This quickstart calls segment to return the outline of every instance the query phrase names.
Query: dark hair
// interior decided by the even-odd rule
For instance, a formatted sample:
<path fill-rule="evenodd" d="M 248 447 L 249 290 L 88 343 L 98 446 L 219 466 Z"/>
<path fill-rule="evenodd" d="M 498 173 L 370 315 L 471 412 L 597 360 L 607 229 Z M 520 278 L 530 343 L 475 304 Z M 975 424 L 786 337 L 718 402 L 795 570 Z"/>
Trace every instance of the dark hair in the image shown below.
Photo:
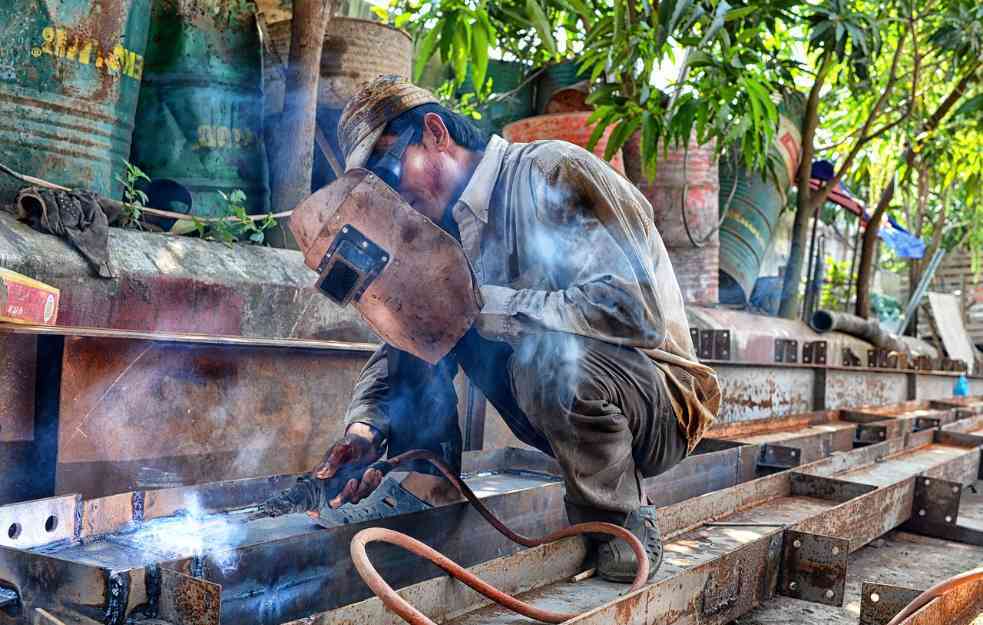
<path fill-rule="evenodd" d="M 467 149 L 478 151 L 483 151 L 487 145 L 488 137 L 484 132 L 468 119 L 438 104 L 431 103 L 418 106 L 403 113 L 389 122 L 384 134 L 397 135 L 409 127 L 415 128 L 411 143 L 417 144 L 422 141 L 425 114 L 434 113 L 441 117 L 452 139 L 459 145 Z"/>

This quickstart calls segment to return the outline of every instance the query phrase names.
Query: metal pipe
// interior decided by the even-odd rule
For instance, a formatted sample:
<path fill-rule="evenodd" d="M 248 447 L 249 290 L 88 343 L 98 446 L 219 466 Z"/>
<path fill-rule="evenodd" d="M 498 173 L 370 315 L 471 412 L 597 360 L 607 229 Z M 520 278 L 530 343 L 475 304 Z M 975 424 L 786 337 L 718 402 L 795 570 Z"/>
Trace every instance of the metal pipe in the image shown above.
<path fill-rule="evenodd" d="M 825 310 L 817 310 L 810 320 L 810 327 L 817 332 L 821 333 L 833 331 L 838 331 L 846 333 L 867 341 L 879 348 L 887 349 L 903 354 L 908 354 L 908 346 L 897 337 L 884 330 L 875 319 L 863 319 L 852 314 Z"/>

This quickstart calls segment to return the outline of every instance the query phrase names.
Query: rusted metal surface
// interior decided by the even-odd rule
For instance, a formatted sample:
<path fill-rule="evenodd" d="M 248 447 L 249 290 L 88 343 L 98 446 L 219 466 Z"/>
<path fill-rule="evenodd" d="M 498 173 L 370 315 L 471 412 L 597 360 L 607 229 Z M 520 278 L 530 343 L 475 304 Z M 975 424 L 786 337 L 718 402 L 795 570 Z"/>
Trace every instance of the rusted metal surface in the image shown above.
<path fill-rule="evenodd" d="M 983 612 L 983 582 L 978 582 L 954 590 L 940 598 L 936 599 L 911 616 L 901 621 L 900 625 L 969 625 L 977 622 L 976 618 Z"/>
<path fill-rule="evenodd" d="M 743 366 L 715 365 L 723 398 L 717 421 L 724 424 L 741 421 L 764 418 L 780 415 L 802 413 L 812 409 L 812 397 L 813 375 L 809 369 Z"/>
<path fill-rule="evenodd" d="M 780 594 L 803 600 L 831 605 L 843 605 L 849 544 L 847 540 L 792 530 L 787 530 L 783 537 L 783 551 L 778 589 Z"/>
<path fill-rule="evenodd" d="M 122 161 L 129 157 L 134 114 L 140 86 L 149 19 L 149 1 L 117 0 L 112 2 L 7 0 L 0 7 L 0 41 L 4 42 L 0 55 L 0 150 L 6 164 L 16 170 L 74 188 L 86 189 L 117 198 L 122 186 L 116 178 L 123 170 Z M 9 202 L 20 183 L 4 175 L 0 183 L 0 203 Z"/>
<path fill-rule="evenodd" d="M 221 589 L 219 585 L 191 577 L 170 569 L 163 567 L 159 569 L 160 579 L 159 617 L 175 625 L 220 625 Z"/>
<path fill-rule="evenodd" d="M 66 338 L 59 424 L 57 492 L 81 492 L 86 498 L 147 487 L 169 486 L 274 473 L 299 473 L 315 465 L 329 444 L 342 433 L 342 414 L 363 361 L 363 356 L 299 351 L 173 345 L 156 342 L 78 338 Z M 330 380 L 323 378 L 330 369 Z"/>
<path fill-rule="evenodd" d="M 890 594 L 879 594 L 875 603 L 870 601 L 870 589 L 926 588 L 953 575 L 976 567 L 983 556 L 983 548 L 967 546 L 952 542 L 916 536 L 902 532 L 893 532 L 874 544 L 851 555 L 847 572 L 846 599 L 842 607 L 837 607 L 803 602 L 783 597 L 775 597 L 737 620 L 734 625 L 858 625 L 858 614 L 860 625 L 884 625 L 908 601 L 900 597 L 893 600 Z M 955 619 L 951 620 L 938 619 L 930 621 L 931 625 L 968 625 L 969 621 Z M 899 607 L 892 611 L 891 604 Z M 882 620 L 870 620 L 876 616 Z"/>
<path fill-rule="evenodd" d="M 0 507 L 0 545 L 20 549 L 26 549 L 60 540 L 69 540 L 76 537 L 77 515 L 81 514 L 80 508 L 81 502 L 77 496 L 71 495 L 21 503 L 15 503 Z"/>
<path fill-rule="evenodd" d="M 0 443 L 32 440 L 34 433 L 35 392 L 35 375 L 37 363 L 36 337 L 30 336 L 17 336 L 0 334 L 0 389 L 4 389 L 0 395 Z"/>
<path fill-rule="evenodd" d="M 139 340 L 198 345 L 211 345 L 245 347 L 323 350 L 354 353 L 372 353 L 379 347 L 378 343 L 338 341 L 311 339 L 284 339 L 231 336 L 182 332 L 153 332 L 71 326 L 44 326 L 0 323 L 0 337 L 21 335 L 38 336 L 67 336 L 93 338 Z"/>
<path fill-rule="evenodd" d="M 895 404 L 906 400 L 907 384 L 905 374 L 899 373 L 869 372 L 861 370 L 853 371 L 831 370 L 827 374 L 826 399 L 828 409 L 846 408 L 857 405 L 857 398 L 864 398 L 864 403 L 877 404 Z"/>
<path fill-rule="evenodd" d="M 810 463 L 825 457 L 836 451 L 846 451 L 852 449 L 857 425 L 839 420 L 839 413 L 835 411 L 825 411 L 794 415 L 718 424 L 709 432 L 710 437 L 729 440 L 749 445 L 759 445 L 774 444 L 795 448 L 801 452 L 800 464 Z"/>

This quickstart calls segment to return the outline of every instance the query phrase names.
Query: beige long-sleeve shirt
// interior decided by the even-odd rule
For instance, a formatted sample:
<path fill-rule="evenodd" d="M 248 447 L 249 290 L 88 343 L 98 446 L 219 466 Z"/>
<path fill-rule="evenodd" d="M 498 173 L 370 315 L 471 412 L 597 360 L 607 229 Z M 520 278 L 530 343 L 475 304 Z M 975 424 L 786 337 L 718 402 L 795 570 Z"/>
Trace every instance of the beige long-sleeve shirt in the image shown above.
<path fill-rule="evenodd" d="M 452 213 L 481 289 L 483 307 L 476 326 L 484 337 L 510 342 L 531 331 L 561 331 L 637 348 L 647 354 L 665 374 L 676 416 L 693 449 L 713 422 L 720 404 L 720 390 L 715 373 L 696 359 L 680 290 L 664 245 L 654 223 L 652 207 L 636 187 L 589 151 L 559 140 L 513 145 L 493 136 Z M 380 351 L 364 370 L 348 413 L 348 421 L 363 421 L 387 433 L 387 420 L 378 400 L 385 385 L 386 355 Z"/>

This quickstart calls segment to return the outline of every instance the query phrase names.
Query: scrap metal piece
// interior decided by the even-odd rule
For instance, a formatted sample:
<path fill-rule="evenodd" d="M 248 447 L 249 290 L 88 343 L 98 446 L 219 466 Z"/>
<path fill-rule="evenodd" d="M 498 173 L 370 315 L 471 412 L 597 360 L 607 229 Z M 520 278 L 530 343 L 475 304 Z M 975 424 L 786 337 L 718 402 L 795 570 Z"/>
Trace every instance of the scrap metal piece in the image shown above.
<path fill-rule="evenodd" d="M 221 586 L 204 580 L 189 576 L 168 568 L 161 568 L 161 586 L 159 614 L 160 618 L 175 625 L 220 625 Z"/>
<path fill-rule="evenodd" d="M 762 446 L 757 465 L 758 472 L 769 473 L 787 470 L 801 465 L 802 459 L 802 453 L 799 448 L 779 445 L 769 443 Z"/>
<path fill-rule="evenodd" d="M 786 530 L 783 537 L 783 549 L 778 590 L 780 594 L 798 599 L 836 606 L 843 605 L 850 540 L 791 530 Z"/>
<path fill-rule="evenodd" d="M 864 581 L 862 585 L 859 625 L 885 625 L 900 612 L 916 597 L 920 595 L 922 591 L 894 585 Z"/>

